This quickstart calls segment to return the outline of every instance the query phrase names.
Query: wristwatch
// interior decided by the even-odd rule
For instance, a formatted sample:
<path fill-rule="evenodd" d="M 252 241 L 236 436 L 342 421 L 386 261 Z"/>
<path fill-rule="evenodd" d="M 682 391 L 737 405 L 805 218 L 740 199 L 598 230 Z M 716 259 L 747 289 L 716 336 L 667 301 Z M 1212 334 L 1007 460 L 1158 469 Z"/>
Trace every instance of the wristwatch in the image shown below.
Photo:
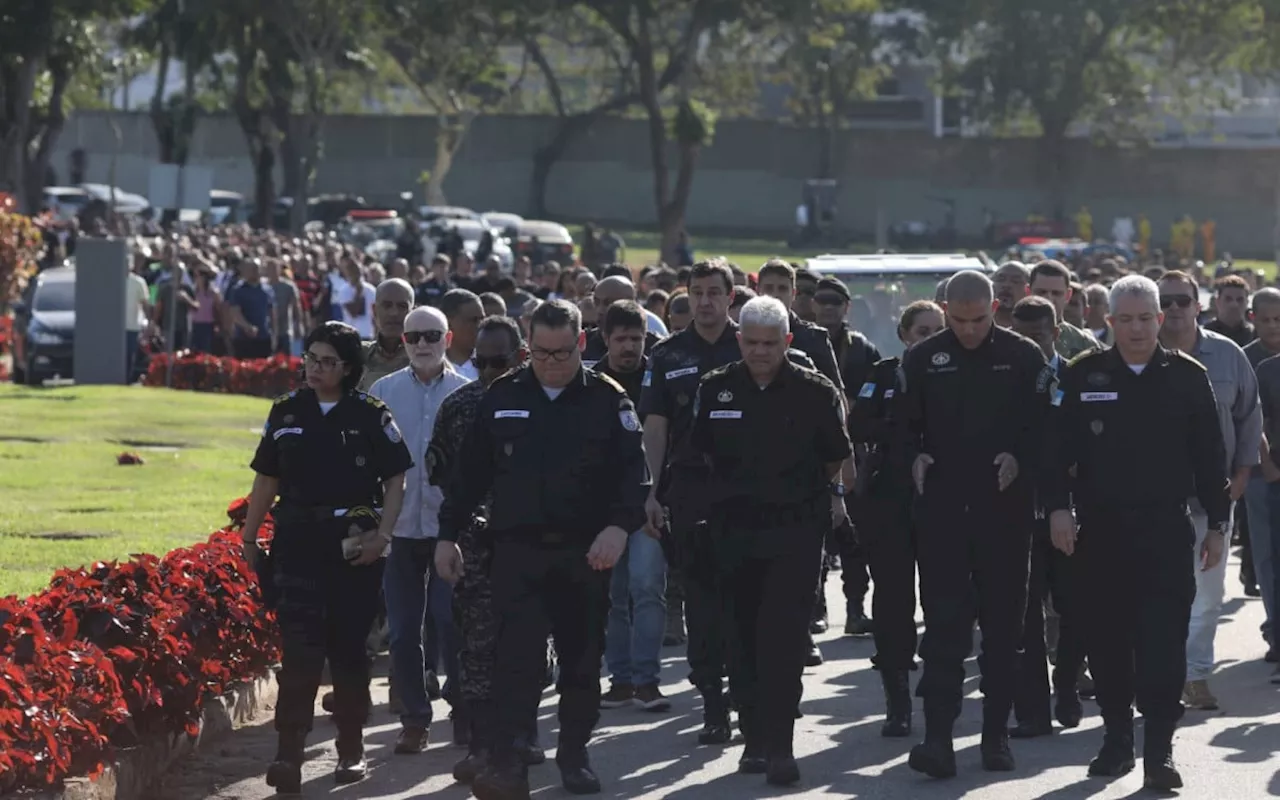
<path fill-rule="evenodd" d="M 1224 522 L 1217 526 L 1210 528 L 1208 532 L 1216 533 L 1224 537 L 1227 537 L 1229 524 Z"/>
<path fill-rule="evenodd" d="M 830 484 L 830 492 L 833 497 L 846 497 L 846 489 L 842 482 L 834 482 Z"/>

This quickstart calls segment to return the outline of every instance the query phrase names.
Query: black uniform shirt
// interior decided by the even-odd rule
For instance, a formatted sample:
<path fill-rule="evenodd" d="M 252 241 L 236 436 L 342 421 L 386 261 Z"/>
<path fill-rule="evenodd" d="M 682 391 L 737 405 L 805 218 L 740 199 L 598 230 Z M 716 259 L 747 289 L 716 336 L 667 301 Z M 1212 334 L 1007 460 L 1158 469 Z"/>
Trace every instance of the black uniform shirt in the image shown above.
<path fill-rule="evenodd" d="M 881 352 L 863 335 L 843 324 L 835 331 L 829 332 L 843 383 L 843 389 L 851 402 L 867 381 L 873 367 L 882 360 Z"/>
<path fill-rule="evenodd" d="M 530 364 L 503 375 L 492 384 L 479 403 L 474 422 L 458 456 L 458 468 L 451 473 L 440 515 L 440 539 L 454 542 L 483 497 L 490 495 L 489 532 L 498 537 L 529 537 L 546 541 L 548 534 L 562 536 L 564 542 L 588 545 L 606 526 L 615 525 L 630 533 L 640 529 L 645 521 L 644 505 L 650 484 L 641 437 L 641 425 L 632 401 L 614 380 L 583 368 L 553 401 L 535 377 Z"/>
<path fill-rule="evenodd" d="M 868 454 L 858 474 L 857 494 L 888 487 L 884 480 L 896 470 L 898 474 L 903 474 L 902 454 L 893 448 L 894 438 L 894 410 L 902 380 L 901 364 L 899 358 L 891 357 L 876 362 L 858 389 L 848 414 L 848 432 L 852 443 L 866 448 Z M 904 481 L 898 487 L 910 485 Z"/>
<path fill-rule="evenodd" d="M 1261 339 L 1256 339 L 1243 348 L 1245 354 L 1256 373 L 1261 363 L 1265 360 L 1275 355 L 1275 353 L 1267 349 Z"/>
<path fill-rule="evenodd" d="M 327 414 L 323 413 L 313 389 L 305 388 L 278 398 L 271 410 L 251 466 L 254 471 L 265 476 L 279 479 L 279 494 L 282 502 L 292 505 L 346 508 L 363 505 L 376 505 L 382 501 L 382 481 L 407 471 L 414 463 L 390 410 L 379 400 L 362 392 L 346 393 Z"/>
<path fill-rule="evenodd" d="M 1033 475 L 1041 443 L 1053 374 L 1038 346 L 1025 337 L 993 325 L 987 337 L 972 351 L 961 345 L 954 332 L 948 328 L 908 349 L 903 358 L 903 385 L 898 394 L 904 458 L 909 465 L 919 453 L 928 453 L 934 460 L 927 473 L 926 483 L 943 485 L 947 493 L 957 492 L 967 500 L 978 495 L 994 497 L 998 490 L 996 455 L 1011 453 L 1019 463 L 1019 476 L 1015 483 L 1033 487 L 1027 480 Z"/>
<path fill-rule="evenodd" d="M 818 371 L 829 379 L 842 393 L 846 389 L 842 377 L 841 370 L 837 362 L 829 333 L 825 328 L 800 319 L 794 312 L 790 312 L 790 331 L 793 337 L 790 348 L 803 352 L 811 358 Z"/>
<path fill-rule="evenodd" d="M 642 356 L 638 368 L 630 372 L 621 372 L 611 368 L 606 357 L 594 364 L 588 365 L 590 369 L 614 379 L 626 392 L 628 396 L 634 403 L 638 404 L 641 396 L 643 379 L 649 368 L 647 356 Z"/>
<path fill-rule="evenodd" d="M 1092 513 L 1149 508 L 1176 509 L 1185 506 L 1187 497 L 1197 497 L 1206 511 L 1211 528 L 1227 522 L 1229 515 L 1225 450 L 1212 387 L 1205 368 L 1191 357 L 1159 347 L 1140 375 L 1133 372 L 1116 349 L 1092 350 L 1078 356 L 1064 368 L 1051 412 L 1042 477 L 1044 505 L 1048 511 L 1068 509 L 1071 489 L 1082 520 Z M 1072 482 L 1067 470 L 1077 464 L 1076 478 Z"/>
<path fill-rule="evenodd" d="M 740 361 L 712 371 L 702 378 L 695 404 L 692 444 L 711 464 L 710 502 L 760 508 L 792 506 L 829 498 L 828 464 L 844 461 L 851 454 L 839 391 L 824 375 L 785 361 L 776 378 L 762 390 L 752 379 L 744 362 Z"/>
<path fill-rule="evenodd" d="M 602 329 L 598 327 L 588 331 L 582 357 L 585 362 L 600 362 L 606 357 L 608 349 L 607 344 L 604 339 Z M 646 330 L 644 350 L 646 354 L 650 353 L 657 344 L 662 341 L 662 337 L 652 331 Z"/>

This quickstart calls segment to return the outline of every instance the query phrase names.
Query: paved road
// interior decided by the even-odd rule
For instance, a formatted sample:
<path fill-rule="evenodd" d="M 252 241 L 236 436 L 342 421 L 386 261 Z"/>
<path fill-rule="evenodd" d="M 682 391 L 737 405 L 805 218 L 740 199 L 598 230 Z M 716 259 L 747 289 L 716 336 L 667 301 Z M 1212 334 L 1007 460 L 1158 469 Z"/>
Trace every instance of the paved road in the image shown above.
<path fill-rule="evenodd" d="M 1014 745 L 1018 771 L 994 777 L 981 771 L 977 752 L 981 713 L 975 662 L 970 662 L 969 696 L 956 734 L 960 776 L 947 782 L 930 782 L 905 767 L 909 741 L 880 739 L 878 732 L 882 701 L 877 674 L 870 668 L 871 643 L 830 633 L 819 640 L 827 663 L 805 675 L 804 718 L 798 721 L 796 746 L 803 773 L 802 784 L 790 793 L 766 787 L 760 777 L 734 774 L 740 749 L 698 747 L 693 736 L 701 721 L 697 698 L 683 680 L 687 669 L 673 647 L 665 651 L 663 675 L 675 702 L 671 713 L 653 715 L 630 709 L 606 710 L 590 753 L 605 786 L 604 797 L 710 800 L 776 796 L 884 798 L 972 798 L 976 800 L 1119 798 L 1142 796 L 1141 769 L 1114 783 L 1086 778 L 1085 765 L 1101 743 L 1100 720 L 1093 705 L 1086 702 L 1087 718 L 1078 730 Z M 1221 701 L 1221 712 L 1188 712 L 1176 740 L 1176 754 L 1186 782 L 1183 797 L 1242 800 L 1280 796 L 1280 688 L 1268 684 L 1270 669 L 1261 660 L 1261 603 L 1241 596 L 1234 562 L 1229 571 L 1228 601 L 1217 641 L 1219 666 L 1212 684 Z M 458 799 L 469 797 L 468 789 L 453 784 L 448 772 L 461 751 L 443 742 L 417 757 L 394 756 L 389 752 L 399 727 L 385 708 L 386 683 L 378 680 L 374 697 L 380 704 L 367 737 L 373 770 L 366 783 L 337 789 L 330 778 L 336 760 L 330 723 L 319 721 L 304 774 L 306 795 L 385 800 Z M 182 766 L 156 794 L 157 800 L 256 800 L 271 796 L 261 777 L 275 746 L 269 723 L 241 729 L 216 751 Z M 549 763 L 530 772 L 537 798 L 570 797 L 559 785 L 557 770 Z M 555 743 L 554 697 L 549 695 L 542 708 L 543 743 Z M 833 609 L 842 608 L 835 574 L 828 587 Z M 442 741 L 450 734 L 446 721 L 434 729 Z M 446 716 L 447 707 L 436 704 L 437 718 Z"/>

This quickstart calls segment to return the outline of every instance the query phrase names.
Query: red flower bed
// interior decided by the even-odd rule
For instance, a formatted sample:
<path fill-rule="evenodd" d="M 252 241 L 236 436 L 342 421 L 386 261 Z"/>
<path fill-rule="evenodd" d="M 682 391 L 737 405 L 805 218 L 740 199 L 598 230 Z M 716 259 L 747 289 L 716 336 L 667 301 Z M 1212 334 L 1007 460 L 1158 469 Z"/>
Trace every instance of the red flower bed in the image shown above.
<path fill-rule="evenodd" d="M 173 369 L 172 388 L 221 393 L 243 394 L 264 397 L 277 397 L 296 387 L 302 366 L 302 359 L 293 356 L 277 355 L 267 359 L 241 360 L 204 354 L 177 354 Z M 144 383 L 148 386 L 165 387 L 170 356 L 165 352 L 152 355 Z"/>
<path fill-rule="evenodd" d="M 88 568 L 59 570 L 46 590 L 25 600 L 0 597 L 0 792 L 55 785 L 68 776 L 99 774 L 114 745 L 127 745 L 153 733 L 197 733 L 202 704 L 207 698 L 225 693 L 234 683 L 260 675 L 278 659 L 278 638 L 273 615 L 262 606 L 256 577 L 243 558 L 240 533 L 247 504 L 242 498 L 227 509 L 231 522 L 204 542 L 163 556 L 135 555 L 127 563 L 97 563 Z M 273 528 L 270 519 L 259 532 L 259 540 L 268 547 Z"/>

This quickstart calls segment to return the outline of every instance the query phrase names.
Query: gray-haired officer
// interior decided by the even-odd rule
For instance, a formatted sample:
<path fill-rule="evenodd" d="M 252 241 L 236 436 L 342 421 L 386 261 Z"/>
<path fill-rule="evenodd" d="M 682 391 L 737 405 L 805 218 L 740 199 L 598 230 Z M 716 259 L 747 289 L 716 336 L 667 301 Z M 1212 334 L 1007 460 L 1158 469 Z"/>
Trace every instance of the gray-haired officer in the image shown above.
<path fill-rule="evenodd" d="M 1089 660 L 1106 731 L 1101 749 L 1089 766 L 1090 776 L 1120 776 L 1134 768 L 1133 699 L 1145 720 L 1144 751 L 1145 785 L 1168 791 L 1183 785 L 1172 758 L 1172 737 L 1183 710 L 1181 699 L 1187 663 L 1187 632 L 1196 585 L 1194 569 L 1210 570 L 1221 561 L 1230 513 L 1225 449 L 1212 386 L 1204 366 L 1190 357 L 1160 346 L 1157 336 L 1163 320 L 1158 285 L 1143 276 L 1127 276 L 1111 288 L 1109 321 L 1116 335 L 1112 349 L 1086 352 L 1066 366 L 1054 398 L 1042 472 L 1042 493 L 1054 546 L 1076 560 L 1083 585 L 1078 594 L 1084 618 Z M 1199 554 L 1187 500 L 1194 496 L 1207 515 L 1208 532 Z M 1070 510 L 1073 499 L 1079 522 L 1078 532 Z"/>
<path fill-rule="evenodd" d="M 819 575 L 822 546 L 834 516 L 844 517 L 843 487 L 839 481 L 841 467 L 852 451 L 844 426 L 843 402 L 837 387 L 823 375 L 790 363 L 786 353 L 792 338 L 786 306 L 772 297 L 751 299 L 742 309 L 738 338 L 743 359 L 710 372 L 702 378 L 695 400 L 691 442 L 710 464 L 707 498 L 717 563 L 732 622 L 730 677 L 746 746 L 738 768 L 745 773 L 765 773 L 770 785 L 791 785 L 801 777 L 792 751 L 795 713 L 800 697 L 807 627 Z"/>

